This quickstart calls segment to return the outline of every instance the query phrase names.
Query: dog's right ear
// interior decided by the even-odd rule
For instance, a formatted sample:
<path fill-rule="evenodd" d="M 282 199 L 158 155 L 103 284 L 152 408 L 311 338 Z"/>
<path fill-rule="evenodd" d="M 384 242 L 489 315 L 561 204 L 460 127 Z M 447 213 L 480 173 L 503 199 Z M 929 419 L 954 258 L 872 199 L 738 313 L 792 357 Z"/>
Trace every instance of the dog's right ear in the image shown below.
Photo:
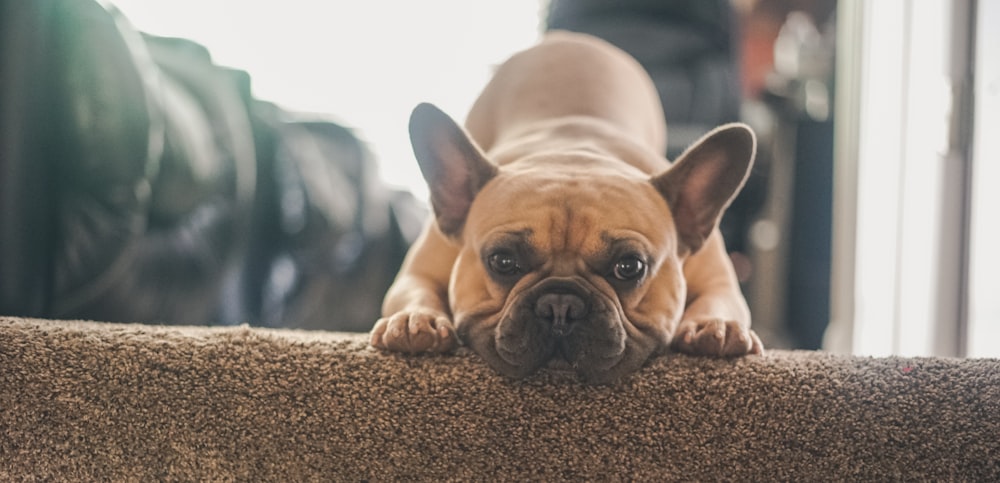
<path fill-rule="evenodd" d="M 498 168 L 486 159 L 482 151 L 457 123 L 434 105 L 422 102 L 412 112 L 409 124 L 409 132 L 414 153 L 430 191 L 430 200 L 439 228 L 444 234 L 454 237 L 460 233 L 473 200 L 481 188 L 498 173 Z"/>

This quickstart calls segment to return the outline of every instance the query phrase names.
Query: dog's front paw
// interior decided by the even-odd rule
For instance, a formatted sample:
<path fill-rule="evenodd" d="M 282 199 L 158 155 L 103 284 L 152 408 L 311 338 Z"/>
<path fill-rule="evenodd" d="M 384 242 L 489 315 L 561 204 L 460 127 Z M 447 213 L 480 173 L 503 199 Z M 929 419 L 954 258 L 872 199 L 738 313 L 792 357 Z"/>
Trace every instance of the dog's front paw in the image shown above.
<path fill-rule="evenodd" d="M 440 313 L 427 311 L 416 311 L 408 312 L 404 311 L 379 319 L 376 323 L 371 333 L 370 344 L 375 348 L 392 351 L 409 353 L 432 352 L 446 352 L 455 349 L 458 344 L 458 339 L 451 322 L 446 316 Z"/>
<path fill-rule="evenodd" d="M 763 353 L 763 345 L 755 332 L 739 322 L 716 319 L 706 320 L 686 320 L 681 322 L 671 344 L 675 350 L 689 354 L 722 357 L 729 357 Z"/>

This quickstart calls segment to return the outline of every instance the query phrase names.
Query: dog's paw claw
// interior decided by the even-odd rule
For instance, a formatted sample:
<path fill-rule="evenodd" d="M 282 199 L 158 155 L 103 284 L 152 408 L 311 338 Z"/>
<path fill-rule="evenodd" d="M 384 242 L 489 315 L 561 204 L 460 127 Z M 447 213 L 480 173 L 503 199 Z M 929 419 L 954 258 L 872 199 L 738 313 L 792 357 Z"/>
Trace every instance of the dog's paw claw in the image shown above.
<path fill-rule="evenodd" d="M 437 313 L 427 312 L 401 312 L 379 319 L 371 332 L 370 345 L 378 349 L 396 352 L 414 353 L 429 352 L 445 352 L 453 350 L 458 344 L 458 340 L 451 323 L 446 316 Z"/>
<path fill-rule="evenodd" d="M 725 321 L 716 319 L 690 320 L 684 321 L 679 325 L 672 344 L 674 349 L 689 354 L 722 357 L 731 357 L 749 354 L 763 354 L 763 345 L 755 332 L 736 321 Z"/>

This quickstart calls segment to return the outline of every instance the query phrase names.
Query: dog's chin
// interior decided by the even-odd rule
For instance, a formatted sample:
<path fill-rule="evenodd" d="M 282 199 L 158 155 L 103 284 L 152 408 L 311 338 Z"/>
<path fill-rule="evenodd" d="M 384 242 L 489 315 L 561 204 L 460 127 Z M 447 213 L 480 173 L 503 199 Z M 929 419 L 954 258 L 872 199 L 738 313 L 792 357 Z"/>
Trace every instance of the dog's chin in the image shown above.
<path fill-rule="evenodd" d="M 655 348 L 646 344 L 636 343 L 639 341 L 628 340 L 621 352 L 613 356 L 604 356 L 583 351 L 566 357 L 567 360 L 583 380 L 591 384 L 603 384 L 612 383 L 624 377 L 637 371 L 643 366 L 653 353 Z"/>
<path fill-rule="evenodd" d="M 523 378 L 531 375 L 554 360 L 567 364 L 585 382 L 591 384 L 605 384 L 614 382 L 640 369 L 654 352 L 653 345 L 623 338 L 601 339 L 596 340 L 583 337 L 555 337 L 548 334 L 536 334 L 532 336 L 525 334 L 506 334 L 499 329 L 494 339 L 470 344 L 471 348 L 497 372 L 512 378 Z"/>
<path fill-rule="evenodd" d="M 547 335 L 544 327 L 538 324 L 519 322 L 515 319 L 505 318 L 493 329 L 485 329 L 483 323 L 468 321 L 458 324 L 458 334 L 465 344 L 484 360 L 491 368 L 504 375 L 515 378 L 524 378 L 535 372 L 551 360 L 556 351 L 555 340 Z"/>
<path fill-rule="evenodd" d="M 528 304 L 520 304 L 511 310 L 505 310 L 499 322 L 490 331 L 481 324 L 471 323 L 459 324 L 459 335 L 465 343 L 496 371 L 511 378 L 525 378 L 555 359 L 565 360 L 586 383 L 601 384 L 613 382 L 640 369 L 657 348 L 653 340 L 634 340 L 628 336 L 623 321 L 618 317 L 619 311 L 612 300 L 592 301 L 595 307 L 594 312 L 585 320 L 578 321 L 568 334 L 555 334 L 550 322 L 534 316 Z"/>
<path fill-rule="evenodd" d="M 544 365 L 552 358 L 556 350 L 555 340 L 547 333 L 547 329 L 543 325 L 520 319 L 506 318 L 498 325 L 492 340 L 488 342 L 489 346 L 488 352 L 496 354 L 496 362 L 491 364 L 501 372 L 516 377 L 525 377 Z"/>

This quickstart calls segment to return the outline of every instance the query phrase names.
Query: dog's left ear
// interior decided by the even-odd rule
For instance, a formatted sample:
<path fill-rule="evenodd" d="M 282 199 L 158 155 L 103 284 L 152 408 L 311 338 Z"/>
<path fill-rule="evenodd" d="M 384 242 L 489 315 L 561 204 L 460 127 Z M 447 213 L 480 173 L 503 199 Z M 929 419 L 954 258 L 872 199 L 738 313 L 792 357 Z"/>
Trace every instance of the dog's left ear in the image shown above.
<path fill-rule="evenodd" d="M 721 126 L 708 133 L 686 150 L 666 172 L 653 177 L 651 181 L 666 200 L 671 210 L 682 246 L 692 253 L 697 251 L 717 226 L 724 211 L 739 192 L 749 174 L 755 156 L 756 140 L 753 131 L 745 124 L 735 123 Z"/>
<path fill-rule="evenodd" d="M 409 129 L 412 147 L 422 173 L 429 187 L 431 202 L 438 226 L 445 235 L 455 237 L 460 233 L 473 200 L 481 188 L 498 173 L 498 168 L 486 158 L 482 151 L 459 125 L 440 109 L 429 103 L 424 103 L 417 105 L 410 116 Z"/>

